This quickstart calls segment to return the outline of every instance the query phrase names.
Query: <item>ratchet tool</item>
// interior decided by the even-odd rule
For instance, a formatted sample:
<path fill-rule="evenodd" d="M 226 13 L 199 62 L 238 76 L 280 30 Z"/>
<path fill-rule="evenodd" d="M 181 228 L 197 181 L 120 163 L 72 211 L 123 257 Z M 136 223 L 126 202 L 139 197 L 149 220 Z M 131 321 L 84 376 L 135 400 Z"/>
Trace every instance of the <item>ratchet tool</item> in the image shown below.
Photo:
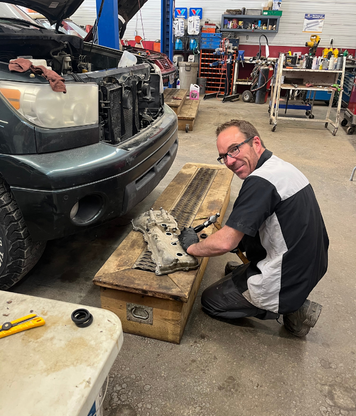
<path fill-rule="evenodd" d="M 35 314 L 31 314 L 10 322 L 5 322 L 0 328 L 0 339 L 10 335 L 29 329 L 45 325 L 45 320 L 41 317 L 39 317 Z"/>
<path fill-rule="evenodd" d="M 220 213 L 216 213 L 216 214 L 208 218 L 204 223 L 199 225 L 195 227 L 194 226 L 194 231 L 197 233 L 201 231 L 205 228 L 212 224 L 216 223 L 216 222 L 219 216 L 220 218 Z"/>

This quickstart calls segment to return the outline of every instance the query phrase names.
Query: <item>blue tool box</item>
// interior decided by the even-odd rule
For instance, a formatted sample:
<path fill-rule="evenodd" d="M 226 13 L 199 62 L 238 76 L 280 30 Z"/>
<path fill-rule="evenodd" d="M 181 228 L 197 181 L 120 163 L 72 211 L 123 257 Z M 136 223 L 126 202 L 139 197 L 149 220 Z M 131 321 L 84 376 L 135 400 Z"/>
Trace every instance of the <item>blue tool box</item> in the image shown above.
<path fill-rule="evenodd" d="M 221 38 L 221 33 L 207 33 L 203 32 L 205 33 L 201 33 L 201 39 L 200 48 L 203 49 L 215 49 L 220 47 Z"/>

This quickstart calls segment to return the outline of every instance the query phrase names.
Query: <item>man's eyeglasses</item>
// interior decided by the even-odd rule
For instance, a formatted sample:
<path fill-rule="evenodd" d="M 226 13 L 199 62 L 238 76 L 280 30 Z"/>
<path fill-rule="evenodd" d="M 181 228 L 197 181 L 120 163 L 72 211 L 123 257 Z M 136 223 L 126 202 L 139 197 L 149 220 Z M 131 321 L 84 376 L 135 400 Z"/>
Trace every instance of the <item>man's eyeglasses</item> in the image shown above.
<path fill-rule="evenodd" d="M 231 150 L 227 153 L 218 157 L 217 160 L 220 164 L 225 164 L 227 160 L 227 157 L 233 158 L 237 157 L 240 152 L 240 148 L 243 144 L 247 143 L 255 137 L 256 136 L 253 136 L 240 143 L 231 148 Z"/>

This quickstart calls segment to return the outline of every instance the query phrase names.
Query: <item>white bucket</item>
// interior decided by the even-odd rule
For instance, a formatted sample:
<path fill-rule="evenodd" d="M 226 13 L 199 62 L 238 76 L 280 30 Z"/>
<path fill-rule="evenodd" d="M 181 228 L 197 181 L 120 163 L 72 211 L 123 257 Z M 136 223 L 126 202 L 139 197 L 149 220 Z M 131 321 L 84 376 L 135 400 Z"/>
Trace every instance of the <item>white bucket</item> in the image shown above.
<path fill-rule="evenodd" d="M 181 86 L 181 90 L 182 89 L 190 90 L 190 85 L 192 84 L 196 84 L 197 80 L 198 67 L 198 63 L 179 62 L 179 77 Z"/>

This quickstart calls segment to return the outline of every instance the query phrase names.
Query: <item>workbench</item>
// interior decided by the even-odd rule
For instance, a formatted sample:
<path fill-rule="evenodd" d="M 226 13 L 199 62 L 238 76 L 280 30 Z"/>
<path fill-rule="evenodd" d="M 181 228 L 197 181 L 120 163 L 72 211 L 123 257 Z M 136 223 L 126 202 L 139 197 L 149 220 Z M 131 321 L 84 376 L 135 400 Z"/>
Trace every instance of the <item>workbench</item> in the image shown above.
<path fill-rule="evenodd" d="M 180 341 L 208 262 L 208 258 L 202 258 L 198 269 L 187 271 L 178 271 L 164 275 L 157 276 L 154 271 L 155 265 L 150 266 L 150 254 L 146 250 L 146 245 L 142 233 L 133 230 L 117 248 L 96 275 L 93 282 L 100 287 L 101 306 L 112 311 L 120 317 L 125 332 L 176 343 Z M 162 208 L 173 215 L 177 222 L 180 229 L 186 226 L 194 227 L 200 224 L 216 213 L 220 213 L 217 223 L 204 229 L 204 233 L 208 235 L 217 230 L 222 221 L 230 199 L 230 189 L 233 173 L 225 167 L 218 165 L 210 165 L 194 163 L 188 163 L 181 170 L 156 201 L 151 209 L 156 210 Z"/>
<path fill-rule="evenodd" d="M 4 291 L 0 291 L 0 299 L 2 324 L 35 313 L 45 320 L 45 325 L 20 332 L 0 339 L 0 377 L 1 381 L 0 398 L 0 415 L 9 416 L 86 416 L 93 414 L 94 405 L 98 416 L 102 414 L 97 399 L 107 376 L 121 348 L 123 341 L 123 335 L 121 323 L 118 317 L 108 310 L 63 302 Z M 72 311 L 85 307 L 93 316 L 92 324 L 84 328 L 77 327 L 71 318 Z"/>
<path fill-rule="evenodd" d="M 342 92 L 344 82 L 346 58 L 343 59 L 343 66 L 341 70 L 318 70 L 306 69 L 297 67 L 293 68 L 284 68 L 285 55 L 281 54 L 278 60 L 272 91 L 272 96 L 270 108 L 270 124 L 272 124 L 272 131 L 276 130 L 278 120 L 286 120 L 316 122 L 321 122 L 325 123 L 325 129 L 330 124 L 333 128 L 332 133 L 335 137 L 340 123 L 340 114 L 342 99 L 342 93 L 340 93 L 338 99 L 335 120 L 330 119 L 331 110 L 336 90 L 333 84 L 338 84 L 338 88 Z M 306 111 L 307 118 L 300 118 L 285 116 L 279 119 L 280 98 L 282 90 L 293 91 L 311 91 L 315 94 L 318 91 L 331 92 L 326 117 L 321 119 L 314 118 L 313 109 L 314 100 L 312 100 L 310 110 Z"/>

